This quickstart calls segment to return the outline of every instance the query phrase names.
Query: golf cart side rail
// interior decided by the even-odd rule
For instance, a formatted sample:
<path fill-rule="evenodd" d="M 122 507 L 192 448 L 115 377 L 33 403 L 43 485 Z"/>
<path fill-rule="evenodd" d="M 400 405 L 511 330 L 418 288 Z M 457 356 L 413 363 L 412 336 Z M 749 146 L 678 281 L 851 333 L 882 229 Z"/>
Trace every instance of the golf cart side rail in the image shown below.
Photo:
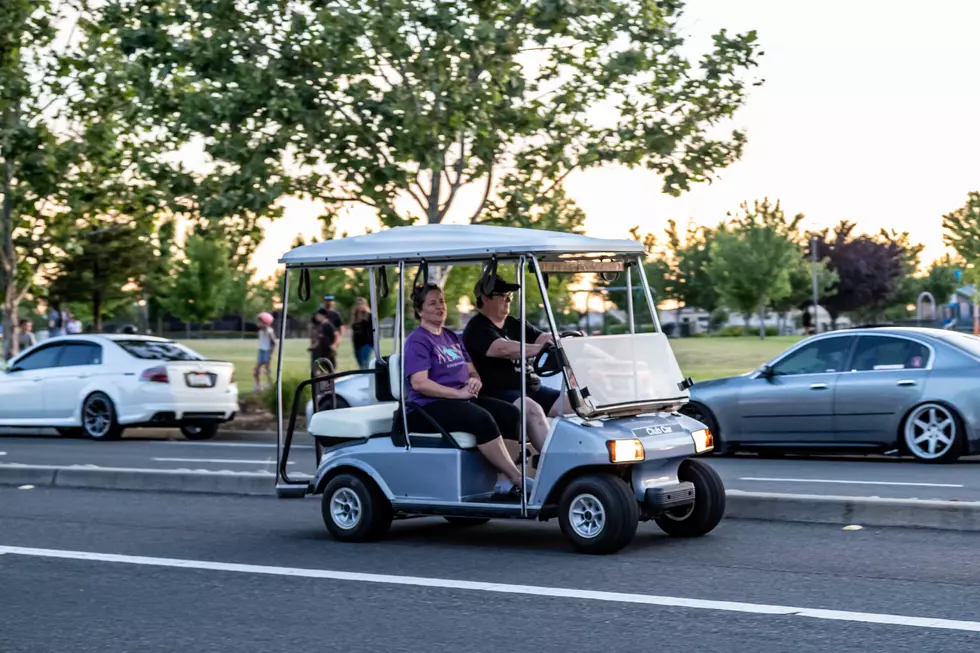
<path fill-rule="evenodd" d="M 302 393 L 305 388 L 316 383 L 327 383 L 339 378 L 369 374 L 375 371 L 358 369 L 334 373 L 320 377 L 311 377 L 300 382 L 296 388 L 290 414 L 290 418 L 283 443 L 283 448 L 278 465 L 277 473 L 279 478 L 287 485 L 303 486 L 309 484 L 304 482 L 289 480 L 287 473 L 287 466 L 298 412 Z"/>

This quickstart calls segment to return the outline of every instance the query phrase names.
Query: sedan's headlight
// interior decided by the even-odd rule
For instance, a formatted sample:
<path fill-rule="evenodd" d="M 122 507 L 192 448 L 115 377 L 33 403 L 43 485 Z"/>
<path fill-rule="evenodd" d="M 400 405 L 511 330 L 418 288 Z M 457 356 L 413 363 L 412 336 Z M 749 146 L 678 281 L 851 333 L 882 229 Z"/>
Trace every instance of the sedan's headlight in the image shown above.
<path fill-rule="evenodd" d="M 610 461 L 614 463 L 625 462 L 633 462 L 645 460 L 645 452 L 641 441 L 637 439 L 629 439 L 627 440 L 613 440 L 607 441 L 610 457 Z"/>
<path fill-rule="evenodd" d="M 713 449 L 713 436 L 709 429 L 702 429 L 691 432 L 691 434 L 694 441 L 696 453 L 702 453 Z"/>

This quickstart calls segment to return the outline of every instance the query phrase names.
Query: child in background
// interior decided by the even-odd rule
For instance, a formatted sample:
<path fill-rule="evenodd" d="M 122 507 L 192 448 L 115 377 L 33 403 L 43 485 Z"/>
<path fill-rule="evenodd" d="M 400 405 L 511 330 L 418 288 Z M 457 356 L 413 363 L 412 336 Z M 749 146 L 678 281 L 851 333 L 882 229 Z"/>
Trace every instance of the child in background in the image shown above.
<path fill-rule="evenodd" d="M 273 350 L 277 345 L 277 340 L 272 326 L 274 319 L 271 314 L 264 312 L 257 315 L 258 333 L 258 356 L 253 375 L 255 382 L 254 390 L 257 392 L 263 389 L 260 385 L 261 370 L 264 366 L 267 383 L 265 387 L 270 387 L 272 383 L 270 366 Z"/>

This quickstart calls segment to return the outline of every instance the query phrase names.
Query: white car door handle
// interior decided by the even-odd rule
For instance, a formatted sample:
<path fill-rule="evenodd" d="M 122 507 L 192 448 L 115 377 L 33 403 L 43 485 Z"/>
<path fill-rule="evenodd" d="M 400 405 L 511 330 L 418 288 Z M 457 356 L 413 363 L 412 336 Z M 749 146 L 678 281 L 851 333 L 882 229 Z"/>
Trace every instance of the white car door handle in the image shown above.
<path fill-rule="evenodd" d="M 905 379 L 907 380 L 901 380 L 897 382 L 898 387 L 899 386 L 914 386 L 918 383 L 915 382 L 917 381 Z"/>
<path fill-rule="evenodd" d="M 816 384 L 811 384 L 810 389 L 813 390 L 824 390 L 828 388 L 828 385 L 825 383 L 814 383 Z"/>
<path fill-rule="evenodd" d="M 32 377 L 31 380 L 33 382 L 38 382 L 42 381 L 42 377 Z"/>

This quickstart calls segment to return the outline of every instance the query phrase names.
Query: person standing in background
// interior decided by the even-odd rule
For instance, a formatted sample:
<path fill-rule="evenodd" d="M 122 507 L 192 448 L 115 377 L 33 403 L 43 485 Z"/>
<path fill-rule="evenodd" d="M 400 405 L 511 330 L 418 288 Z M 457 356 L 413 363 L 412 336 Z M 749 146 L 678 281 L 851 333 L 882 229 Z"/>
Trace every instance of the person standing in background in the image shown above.
<path fill-rule="evenodd" d="M 63 335 L 67 320 L 67 316 L 66 312 L 62 310 L 59 302 L 52 303 L 52 309 L 49 315 L 48 322 L 49 337 L 57 337 Z"/>
<path fill-rule="evenodd" d="M 360 369 L 367 369 L 371 358 L 374 352 L 373 325 L 372 314 L 364 298 L 360 297 L 356 299 L 351 319 L 352 342 L 356 361 Z"/>
<path fill-rule="evenodd" d="M 265 387 L 270 387 L 272 383 L 271 376 L 271 362 L 272 354 L 278 343 L 272 326 L 274 319 L 272 315 L 266 312 L 262 312 L 257 316 L 258 332 L 258 348 L 257 361 L 254 369 L 253 376 L 255 382 L 254 391 L 259 392 L 262 388 L 260 381 L 261 373 L 264 367 L 267 382 Z"/>

